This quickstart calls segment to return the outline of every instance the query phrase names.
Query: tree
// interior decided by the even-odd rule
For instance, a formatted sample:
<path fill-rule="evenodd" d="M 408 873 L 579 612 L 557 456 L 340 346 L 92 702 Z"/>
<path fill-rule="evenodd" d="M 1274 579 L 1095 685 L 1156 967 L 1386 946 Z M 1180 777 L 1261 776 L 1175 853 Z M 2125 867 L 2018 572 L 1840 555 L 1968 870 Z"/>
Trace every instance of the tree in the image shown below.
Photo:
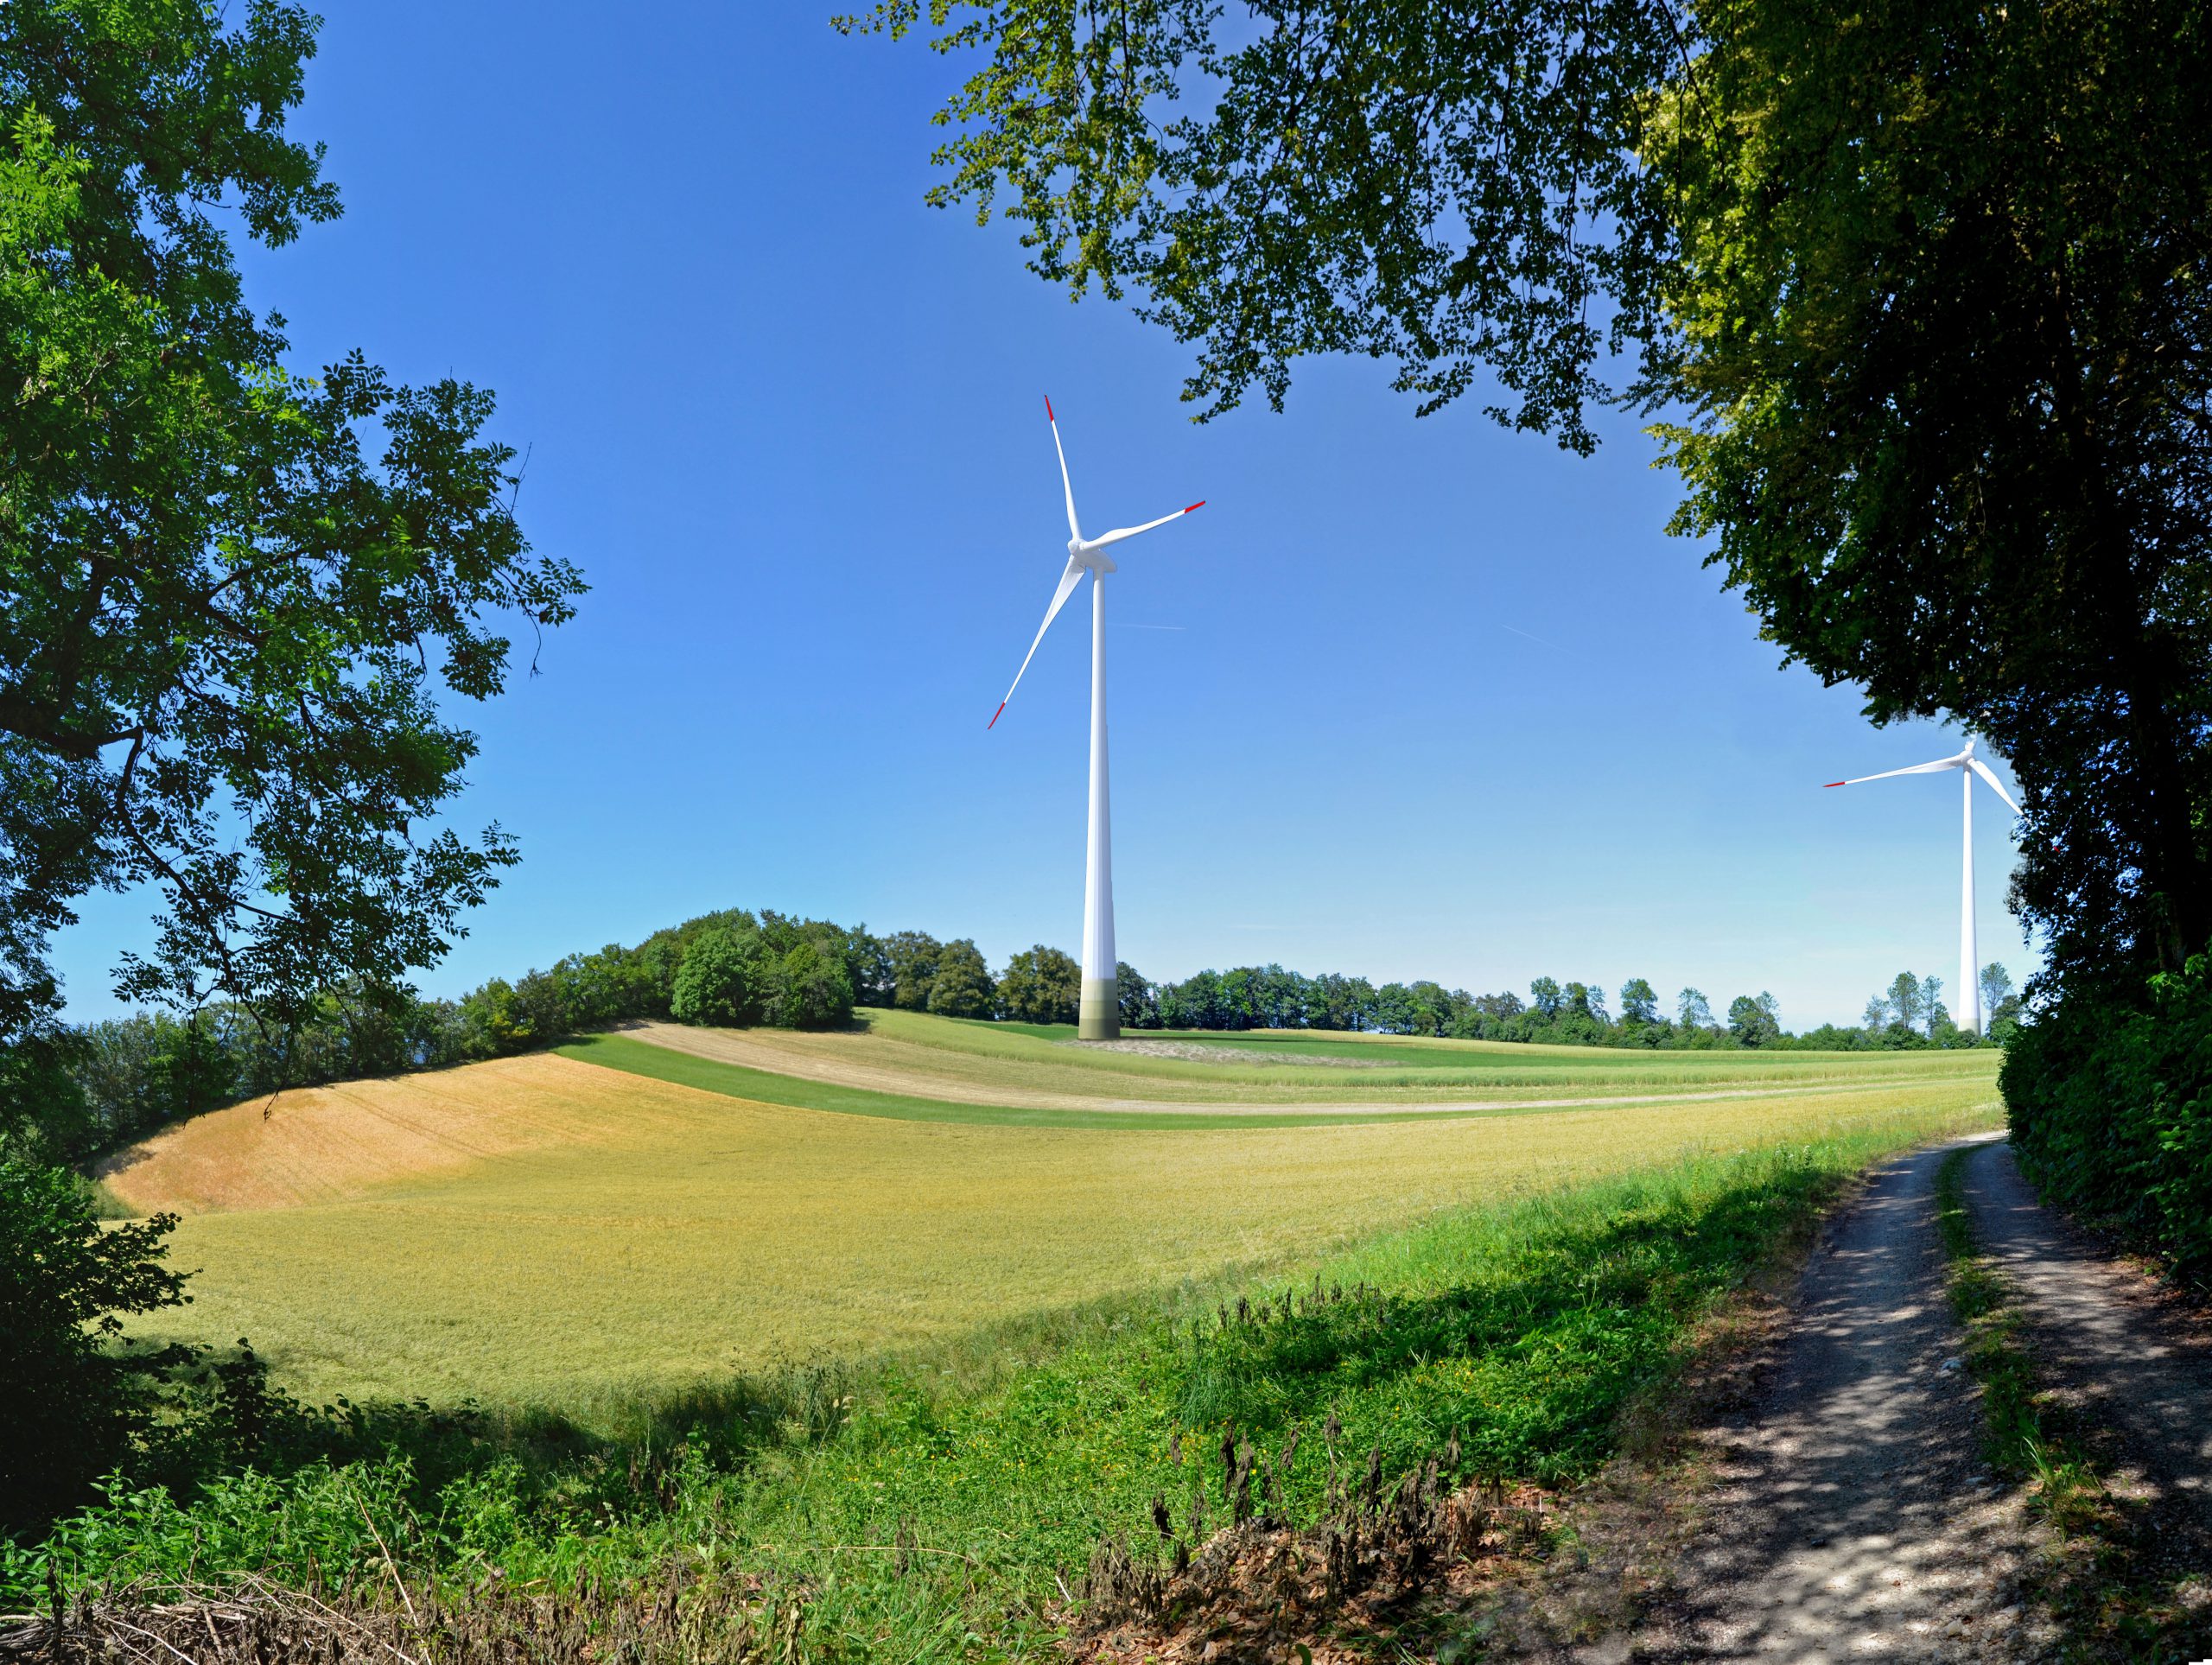
<path fill-rule="evenodd" d="M 1656 991 L 1647 979 L 1633 978 L 1620 989 L 1623 1023 L 1640 1026 L 1653 1025 L 1660 1021 Z"/>
<path fill-rule="evenodd" d="M 1157 989 L 1134 968 L 1125 962 L 1117 964 L 1116 986 L 1119 1021 L 1122 1027 L 1132 1029 L 1155 1029 L 1161 1026 Z"/>
<path fill-rule="evenodd" d="M 1606 1008 L 1604 990 L 1600 984 L 1569 982 L 1564 987 L 1561 1004 L 1566 1015 L 1585 1019 L 1600 1027 L 1610 1026 L 1611 1019 Z"/>
<path fill-rule="evenodd" d="M 124 957 L 118 992 L 183 1017 L 160 1090 L 189 1105 L 227 1056 L 286 1061 L 311 1026 L 369 1056 L 397 1046 L 407 975 L 437 962 L 517 851 L 495 825 L 472 840 L 444 824 L 478 743 L 441 705 L 492 698 L 505 685 L 514 626 L 537 636 L 569 619 L 583 582 L 568 562 L 534 557 L 514 518 L 515 452 L 485 435 L 492 396 L 461 380 L 399 387 L 356 353 L 309 379 L 290 368 L 280 321 L 250 309 L 232 255 L 233 232 L 274 250 L 340 210 L 320 152 L 287 133 L 318 24 L 300 5 L 94 5 L 19 0 L 0 8 L 0 1415 L 10 1478 L 46 1476 L 43 1509 L 130 1446 L 143 1425 L 119 1373 L 99 1361 L 118 1312 L 148 1312 L 176 1298 L 154 1224 L 98 1231 L 67 1178 L 31 1160 L 82 1153 L 65 1125 L 81 1112 L 47 947 L 87 893 L 143 889 L 158 899 L 150 942 Z M 222 1012 L 253 1022 L 254 1049 L 207 1026 Z"/>
<path fill-rule="evenodd" d="M 845 944 L 844 963 L 851 982 L 853 1002 L 856 1006 L 882 1007 L 893 1005 L 895 995 L 895 976 L 887 941 L 870 933 L 863 925 L 849 933 Z"/>
<path fill-rule="evenodd" d="M 1654 413 L 1685 494 L 1673 529 L 1698 539 L 1789 659 L 1862 690 L 1870 718 L 1955 717 L 2010 758 L 2028 805 L 2016 906 L 2047 930 L 2058 980 L 2178 966 L 2212 938 L 2212 447 L 2207 446 L 2212 189 L 2212 35 L 2184 0 L 2130 6 L 1808 8 L 1764 0 L 1663 0 L 1588 8 L 1515 0 L 1484 8 L 1145 0 L 1102 10 L 1069 0 L 931 0 L 932 41 L 973 64 L 944 108 L 935 200 L 1018 219 L 1032 270 L 1075 291 L 1125 296 L 1198 353 L 1186 394 L 1211 416 L 1257 386 L 1279 404 L 1300 357 L 1351 353 L 1391 360 L 1425 412 L 1493 376 L 1499 419 L 1591 449 L 1590 407 L 1611 401 Z M 849 26 L 913 29 L 920 0 L 889 0 Z"/>
<path fill-rule="evenodd" d="M 1879 995 L 1870 998 L 1863 1012 L 1862 1021 L 1866 1029 L 1871 1032 L 1878 1032 L 1887 1027 L 1891 1020 L 1893 1008 L 1889 1000 Z"/>
<path fill-rule="evenodd" d="M 1382 986 L 1376 990 L 1374 1006 L 1374 1023 L 1378 1031 L 1388 1034 L 1403 1034 L 1414 1033 L 1417 1014 L 1412 991 L 1404 983 L 1393 982 Z"/>
<path fill-rule="evenodd" d="M 1530 985 L 1529 1009 L 1541 1022 L 1548 1024 L 1556 1019 L 1560 1010 L 1562 997 L 1560 987 L 1556 980 L 1548 976 L 1535 979 Z"/>
<path fill-rule="evenodd" d="M 1732 1001 L 1728 1014 L 1728 1032 L 1738 1045 L 1757 1048 L 1778 1038 L 1781 1031 L 1773 996 L 1763 993 L 1760 996 L 1740 995 Z"/>
<path fill-rule="evenodd" d="M 1925 999 L 1921 980 L 1908 970 L 1900 972 L 1892 981 L 1887 994 L 1887 1007 L 1895 1023 L 1907 1029 L 1914 1029 L 1923 1022 L 1925 1013 Z"/>
<path fill-rule="evenodd" d="M 1985 1036 L 1999 1045 L 2007 1043 L 2018 1026 L 2024 1008 L 2007 969 L 1999 963 L 1993 962 L 1982 969 L 1979 978 L 1984 1011 Z"/>
<path fill-rule="evenodd" d="M 1308 1022 L 1323 1029 L 1355 1032 L 1374 1026 L 1375 991 L 1368 980 L 1328 972 L 1314 979 L 1309 994 Z"/>
<path fill-rule="evenodd" d="M 123 1314 L 144 1314 L 183 1303 L 183 1275 L 161 1266 L 164 1239 L 177 1223 L 170 1214 L 104 1228 L 94 1217 L 86 1186 L 64 1171 L 0 1154 L 0 1533 L 35 1527 L 77 1498 L 88 1483 L 122 1460 L 150 1420 L 152 1389 L 164 1367 L 179 1361 L 179 1350 L 162 1349 L 137 1354 L 116 1347 Z"/>
<path fill-rule="evenodd" d="M 1077 1020 L 1082 981 L 1080 964 L 1065 952 L 1039 944 L 1011 957 L 996 986 L 996 1008 L 1000 1016 L 1017 1020 L 1041 1024 L 1072 1024 Z"/>
<path fill-rule="evenodd" d="M 0 423 L 0 475 L 9 481 L 0 550 L 0 1037 L 20 1032 L 37 994 L 42 941 L 86 891 L 148 887 L 162 906 L 150 950 L 125 956 L 123 994 L 194 1007 L 213 995 L 251 1004 L 280 1027 L 297 1020 L 321 988 L 353 978 L 388 987 L 436 960 L 515 852 L 496 827 L 473 842 L 436 826 L 478 743 L 440 715 L 439 693 L 480 702 L 502 690 L 511 656 L 499 614 L 536 632 L 567 620 L 582 581 L 567 562 L 533 558 L 512 512 L 514 452 L 481 436 L 492 397 L 461 381 L 399 388 L 356 354 L 308 381 L 284 370 L 285 339 L 245 305 L 226 226 L 274 248 L 340 211 L 319 151 L 286 136 L 316 23 L 301 7 L 269 0 L 228 23 L 219 8 L 86 7 L 26 0 L 0 9 L 0 382 L 15 391 Z"/>
<path fill-rule="evenodd" d="M 1924 1029 L 1932 1039 L 1936 1035 L 1939 1026 L 1953 1026 L 1949 1014 L 1941 998 L 1944 982 L 1940 976 L 1930 975 L 1919 980 L 1919 1017 Z"/>
<path fill-rule="evenodd" d="M 672 1014 L 682 1023 L 712 1026 L 745 1026 L 761 1022 L 774 995 L 777 968 L 764 938 L 757 930 L 715 928 L 696 937 L 689 947 L 676 976 L 671 1001 Z"/>
<path fill-rule="evenodd" d="M 1684 1029 L 1692 1030 L 1709 1029 L 1713 1026 L 1713 1019 L 1707 996 L 1696 988 L 1685 987 L 1679 994 L 1677 999 L 1678 1024 Z"/>
<path fill-rule="evenodd" d="M 926 932 L 911 931 L 895 932 L 884 941 L 893 982 L 893 1004 L 900 1010 L 927 1010 L 931 989 L 937 973 L 943 945 Z"/>
<path fill-rule="evenodd" d="M 1978 988 L 1981 1007 L 1986 1017 L 1994 1013 L 2013 996 L 2014 985 L 2008 970 L 2001 963 L 1993 962 L 1980 969 L 1978 977 Z"/>
<path fill-rule="evenodd" d="M 928 1000 L 928 1010 L 934 1014 L 959 1018 L 986 1018 L 991 1014 L 995 990 L 986 962 L 972 938 L 950 941 L 942 947 Z"/>
<path fill-rule="evenodd" d="M 803 1029 L 840 1028 L 851 1021 L 855 1001 L 853 985 L 842 957 L 811 940 L 801 940 L 788 949 L 775 969 L 774 991 L 767 1009 L 770 1020 L 782 1026 Z"/>

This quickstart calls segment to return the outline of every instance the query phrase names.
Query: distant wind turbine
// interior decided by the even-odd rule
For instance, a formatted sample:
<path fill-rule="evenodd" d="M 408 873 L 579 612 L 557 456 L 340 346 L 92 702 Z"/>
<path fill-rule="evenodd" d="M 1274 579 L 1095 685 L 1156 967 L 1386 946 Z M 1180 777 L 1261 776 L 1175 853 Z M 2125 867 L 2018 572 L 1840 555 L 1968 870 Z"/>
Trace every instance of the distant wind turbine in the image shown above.
<path fill-rule="evenodd" d="M 1087 569 L 1092 575 L 1093 618 L 1087 854 L 1078 1038 L 1084 1040 L 1111 1040 L 1118 1036 L 1117 960 L 1114 937 L 1109 797 L 1103 577 L 1117 567 L 1104 552 L 1109 546 L 1195 512 L 1205 500 L 1139 525 L 1113 530 L 1088 541 L 1082 535 L 1057 424 L 1048 397 L 1045 403 L 1062 474 L 1069 532 L 1068 560 L 1042 624 L 1007 694 L 986 728 L 995 727 L 1047 630 Z"/>
<path fill-rule="evenodd" d="M 1974 755 L 1974 741 L 1969 737 L 1961 751 L 1955 756 L 1872 776 L 1825 784 L 1833 788 L 1900 776 L 1959 771 L 1962 780 L 1963 827 L 1960 1000 L 1963 1002 L 1961 1025 L 1980 1033 L 1983 1023 L 1977 964 L 1972 832 L 1973 778 L 1978 774 L 2019 817 L 2023 812 L 1993 772 Z"/>

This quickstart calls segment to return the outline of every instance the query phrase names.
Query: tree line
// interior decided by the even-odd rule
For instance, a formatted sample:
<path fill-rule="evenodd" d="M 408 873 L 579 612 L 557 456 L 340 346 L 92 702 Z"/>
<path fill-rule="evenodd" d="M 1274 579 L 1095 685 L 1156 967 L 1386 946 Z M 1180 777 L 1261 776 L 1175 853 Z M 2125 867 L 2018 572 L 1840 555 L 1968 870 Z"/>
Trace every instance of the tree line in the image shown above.
<path fill-rule="evenodd" d="M 1066 951 L 1040 944 L 1013 954 L 995 973 L 972 937 L 943 940 L 918 930 L 885 933 L 768 910 L 727 909 L 622 944 L 569 956 L 513 980 L 494 977 L 456 999 L 385 994 L 353 982 L 307 1001 L 295 1026 L 280 1029 L 238 1002 L 213 1002 L 186 1016 L 151 1010 L 61 1032 L 68 1090 L 48 1094 L 42 1120 L 46 1143 L 63 1160 L 79 1160 L 197 1112 L 278 1090 L 510 1057 L 630 1020 L 668 1020 L 715 1026 L 842 1027 L 862 1006 L 969 1019 L 1057 1026 L 1076 1022 L 1081 983 L 1080 964 Z M 1719 1013 L 1701 990 L 1685 987 L 1665 1007 L 1649 980 L 1633 977 L 1618 989 L 1618 1007 L 1599 982 L 1536 977 L 1526 993 L 1471 994 L 1427 980 L 1382 982 L 1337 972 L 1308 975 L 1274 964 L 1202 970 L 1179 981 L 1154 982 L 1126 962 L 1117 968 L 1121 1023 L 1130 1032 L 1314 1029 L 1536 1044 L 1677 1049 L 1793 1048 L 1835 1050 L 1973 1045 L 1985 1039 L 1959 1029 L 1942 1002 L 1942 979 L 1904 972 L 1868 1003 L 1863 1024 L 1786 1031 L 1771 994 L 1738 995 Z M 1991 1039 L 2001 1041 L 2018 1021 L 2020 1001 L 2004 967 L 1993 963 L 1981 975 Z"/>

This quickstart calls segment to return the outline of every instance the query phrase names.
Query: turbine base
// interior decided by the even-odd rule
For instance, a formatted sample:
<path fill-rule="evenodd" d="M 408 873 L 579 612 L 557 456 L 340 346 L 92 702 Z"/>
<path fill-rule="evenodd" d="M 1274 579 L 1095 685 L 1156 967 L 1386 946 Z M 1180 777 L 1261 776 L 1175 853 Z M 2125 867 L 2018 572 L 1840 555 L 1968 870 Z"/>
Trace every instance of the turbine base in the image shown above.
<path fill-rule="evenodd" d="M 1084 1041 L 1114 1040 L 1119 1037 L 1117 981 L 1114 978 L 1086 978 L 1083 980 L 1079 1007 L 1078 1039 Z"/>

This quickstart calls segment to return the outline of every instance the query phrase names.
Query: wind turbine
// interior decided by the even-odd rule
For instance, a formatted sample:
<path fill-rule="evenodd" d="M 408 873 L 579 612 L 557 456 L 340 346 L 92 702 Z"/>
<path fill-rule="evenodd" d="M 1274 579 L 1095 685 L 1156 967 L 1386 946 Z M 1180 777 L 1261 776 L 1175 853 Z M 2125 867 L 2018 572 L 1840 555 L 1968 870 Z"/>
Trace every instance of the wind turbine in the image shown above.
<path fill-rule="evenodd" d="M 1062 476 L 1069 531 L 1068 560 L 1042 624 L 1009 689 L 986 728 L 995 727 L 1046 633 L 1087 569 L 1092 575 L 1092 648 L 1085 898 L 1078 1039 L 1106 1041 L 1118 1037 L 1117 963 L 1113 924 L 1103 595 L 1103 576 L 1118 569 L 1105 551 L 1111 545 L 1196 512 L 1204 500 L 1141 524 L 1114 530 L 1088 541 L 1082 535 L 1056 421 L 1047 396 L 1045 402 Z"/>
<path fill-rule="evenodd" d="M 1900 776 L 1959 771 L 1962 784 L 1963 827 L 1960 985 L 1962 1015 L 1972 1020 L 1961 1025 L 1980 1033 L 1983 1025 L 1977 963 L 1972 832 L 1973 778 L 1978 774 L 2019 817 L 2023 812 L 1993 772 L 1974 755 L 1974 741 L 1969 737 L 1960 753 L 1951 757 L 1863 778 L 1825 784 L 1833 788 Z"/>

